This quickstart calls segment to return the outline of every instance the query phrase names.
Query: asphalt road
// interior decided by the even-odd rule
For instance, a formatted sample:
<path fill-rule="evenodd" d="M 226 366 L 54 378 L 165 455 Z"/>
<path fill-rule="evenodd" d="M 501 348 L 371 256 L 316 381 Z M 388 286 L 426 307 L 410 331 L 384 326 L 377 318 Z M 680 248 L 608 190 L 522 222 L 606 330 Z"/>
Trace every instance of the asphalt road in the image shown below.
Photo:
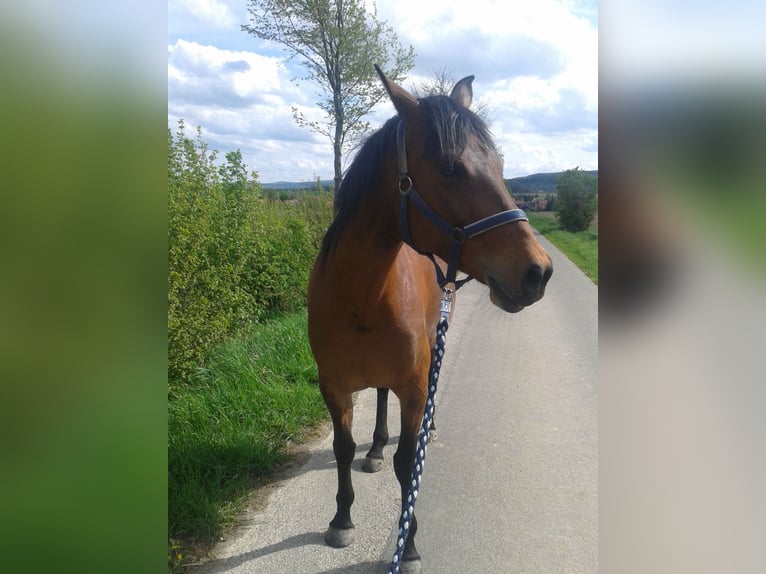
<path fill-rule="evenodd" d="M 597 573 L 598 512 L 597 371 L 597 287 L 542 237 L 538 237 L 553 258 L 555 272 L 542 301 L 515 315 L 505 314 L 491 304 L 485 287 L 474 282 L 461 289 L 449 331 L 437 398 L 438 439 L 429 446 L 417 512 L 419 524 L 417 542 L 425 574 L 479 573 L 540 574 Z M 312 445 L 306 461 L 295 469 L 292 476 L 267 489 L 266 502 L 253 506 L 243 518 L 243 526 L 214 548 L 214 560 L 192 569 L 194 573 L 325 574 L 387 572 L 395 542 L 400 496 L 391 461 L 398 438 L 398 403 L 391 393 L 389 413 L 391 437 L 383 470 L 371 476 L 361 471 L 360 464 L 370 444 L 375 412 L 375 391 L 369 390 L 358 394 L 353 425 L 358 454 L 352 469 L 356 499 L 351 514 L 356 526 L 356 542 L 344 549 L 328 548 L 322 538 L 335 509 L 336 478 L 330 433 Z"/>

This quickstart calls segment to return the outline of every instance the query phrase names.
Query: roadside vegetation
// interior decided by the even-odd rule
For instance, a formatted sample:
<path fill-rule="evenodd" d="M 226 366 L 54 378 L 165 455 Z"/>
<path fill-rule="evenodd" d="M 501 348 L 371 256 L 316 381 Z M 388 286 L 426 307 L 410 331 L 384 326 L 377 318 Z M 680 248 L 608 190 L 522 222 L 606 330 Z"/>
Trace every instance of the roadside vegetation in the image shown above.
<path fill-rule="evenodd" d="M 506 180 L 506 184 L 518 206 L 526 211 L 531 225 L 547 238 L 590 278 L 598 285 L 598 171 L 583 171 L 575 168 L 558 173 L 543 173 Z"/>
<path fill-rule="evenodd" d="M 598 284 L 598 217 L 594 219 L 585 231 L 571 232 L 562 230 L 554 212 L 527 212 L 531 225 L 550 241 L 589 277 L 594 283 Z"/>
<path fill-rule="evenodd" d="M 290 314 L 254 326 L 247 332 L 214 348 L 207 357 L 206 366 L 197 370 L 188 383 L 171 385 L 169 390 L 168 423 L 168 525 L 171 538 L 183 546 L 206 546 L 215 541 L 229 527 L 253 488 L 270 476 L 286 461 L 289 445 L 301 443 L 327 415 L 316 382 L 316 369 L 306 338 L 306 315 L 304 311 Z"/>
<path fill-rule="evenodd" d="M 578 167 L 563 172 L 557 177 L 556 184 L 557 197 L 555 202 L 556 210 L 556 216 L 562 229 L 573 233 L 586 230 L 590 227 L 597 209 L 597 195 L 598 181 L 597 177 L 588 172 L 580 171 Z"/>
<path fill-rule="evenodd" d="M 191 549 L 204 552 L 233 521 L 254 485 L 270 476 L 286 458 L 289 446 L 303 441 L 327 415 L 316 383 L 318 377 L 306 336 L 305 288 L 310 268 L 332 214 L 332 195 L 322 189 L 292 195 L 286 202 L 264 196 L 255 173 L 248 173 L 240 152 L 227 153 L 222 165 L 207 147 L 199 130 L 189 138 L 181 121 L 175 134 L 168 132 L 168 185 L 169 207 L 168 244 L 168 570 L 179 573 L 191 561 Z"/>
<path fill-rule="evenodd" d="M 596 215 L 585 230 L 573 232 L 563 230 L 555 213 L 551 211 L 542 211 L 538 212 L 527 212 L 529 223 L 552 243 L 591 279 L 598 286 L 598 215 Z"/>

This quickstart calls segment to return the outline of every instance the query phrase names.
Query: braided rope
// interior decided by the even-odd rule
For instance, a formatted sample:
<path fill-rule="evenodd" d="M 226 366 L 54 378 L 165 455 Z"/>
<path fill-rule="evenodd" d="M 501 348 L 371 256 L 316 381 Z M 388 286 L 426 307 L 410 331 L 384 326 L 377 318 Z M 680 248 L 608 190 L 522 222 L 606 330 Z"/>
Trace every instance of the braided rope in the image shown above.
<path fill-rule="evenodd" d="M 433 417 L 435 404 L 435 395 L 443 356 L 445 351 L 446 333 L 449 321 L 449 308 L 451 301 L 451 293 L 446 290 L 442 302 L 442 310 L 441 319 L 437 327 L 436 342 L 432 350 L 429 374 L 429 390 L 424 414 L 418 438 L 418 446 L 411 473 L 411 480 L 408 491 L 408 495 L 399 520 L 399 532 L 389 574 L 398 574 L 404 549 L 409 533 L 411 522 L 423 472 L 430 425 Z M 445 301 L 447 309 L 445 313 Z"/>

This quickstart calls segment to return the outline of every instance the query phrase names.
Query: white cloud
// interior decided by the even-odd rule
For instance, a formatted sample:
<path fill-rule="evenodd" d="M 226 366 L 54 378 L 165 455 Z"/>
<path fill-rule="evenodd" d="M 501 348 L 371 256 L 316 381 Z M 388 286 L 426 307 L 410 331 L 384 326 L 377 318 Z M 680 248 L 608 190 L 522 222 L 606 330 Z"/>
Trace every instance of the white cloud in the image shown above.
<path fill-rule="evenodd" d="M 416 64 L 418 73 L 429 73 L 433 67 L 453 67 L 458 76 L 475 74 L 477 84 L 521 77 L 551 78 L 556 88 L 572 88 L 583 93 L 589 105 L 596 106 L 598 89 L 597 63 L 598 59 L 598 33 L 595 25 L 589 19 L 569 10 L 572 2 L 565 3 L 555 0 L 505 0 L 472 0 L 468 9 L 463 0 L 422 0 L 416 3 L 409 0 L 379 2 L 378 15 L 388 21 L 402 42 L 413 45 L 417 53 Z M 466 63 L 479 69 L 461 69 Z M 421 62 L 424 54 L 429 61 Z"/>
<path fill-rule="evenodd" d="M 210 147 L 223 153 L 239 148 L 249 169 L 260 172 L 262 181 L 311 179 L 315 173 L 325 177 L 332 172 L 332 160 L 329 145 L 307 129 L 301 129 L 293 121 L 291 108 L 296 105 L 314 120 L 317 111 L 306 92 L 292 84 L 281 58 L 263 56 L 252 52 L 227 50 L 178 39 L 174 44 L 168 46 L 168 116 L 171 127 L 182 117 L 189 127 L 202 126 L 203 137 Z"/>
<path fill-rule="evenodd" d="M 596 132 L 598 101 L 598 34 L 595 21 L 597 6 L 595 2 L 544 0 L 529 2 L 525 0 L 496 1 L 490 0 L 472 0 L 469 10 L 462 0 L 426 0 L 416 3 L 405 0 L 379 3 L 379 16 L 389 21 L 403 43 L 413 44 L 416 51 L 416 73 L 427 76 L 436 69 L 447 67 L 452 69 L 457 77 L 469 74 L 476 74 L 475 94 L 488 102 L 493 120 L 492 131 L 519 131 L 533 134 L 537 131 L 560 132 L 567 130 Z"/>
<path fill-rule="evenodd" d="M 264 92 L 280 91 L 288 87 L 282 59 L 258 55 L 252 52 L 223 50 L 216 47 L 178 39 L 175 44 L 168 46 L 168 74 L 187 86 L 193 84 L 195 79 L 207 80 L 212 79 L 221 82 L 228 82 L 237 95 L 246 96 Z"/>
<path fill-rule="evenodd" d="M 220 28 L 229 28 L 237 24 L 237 22 L 232 12 L 226 4 L 217 0 L 172 0 L 169 4 L 169 8 L 176 7 L 184 11 L 210 26 Z"/>
<path fill-rule="evenodd" d="M 291 106 L 308 104 L 307 95 L 290 82 L 288 73 L 281 59 L 259 55 L 252 52 L 224 50 L 215 47 L 178 39 L 174 44 L 168 46 L 168 110 L 179 116 L 190 119 L 195 109 L 236 111 L 242 118 L 242 124 L 247 124 L 247 118 L 253 114 L 270 118 L 286 118 L 288 128 L 293 127 L 290 112 Z"/>

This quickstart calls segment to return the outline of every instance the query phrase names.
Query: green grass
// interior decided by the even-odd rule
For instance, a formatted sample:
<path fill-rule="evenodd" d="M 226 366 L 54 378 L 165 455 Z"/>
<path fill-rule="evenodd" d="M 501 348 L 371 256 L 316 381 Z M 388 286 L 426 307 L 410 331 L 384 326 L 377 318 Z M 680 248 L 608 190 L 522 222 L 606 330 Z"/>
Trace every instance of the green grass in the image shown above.
<path fill-rule="evenodd" d="M 573 233 L 560 229 L 558 220 L 549 212 L 527 213 L 530 223 L 534 227 L 561 251 L 593 281 L 598 285 L 598 236 L 597 219 L 590 228 L 584 231 Z"/>
<path fill-rule="evenodd" d="M 304 441 L 311 429 L 325 419 L 326 411 L 316 382 L 318 373 L 306 337 L 306 312 L 302 311 L 253 328 L 249 336 L 223 344 L 209 357 L 208 366 L 198 372 L 189 384 L 171 384 L 169 390 L 168 421 L 168 532 L 173 544 L 185 548 L 194 545 L 206 546 L 214 541 L 234 520 L 249 492 L 258 481 L 270 475 L 287 457 L 287 444 Z"/>

